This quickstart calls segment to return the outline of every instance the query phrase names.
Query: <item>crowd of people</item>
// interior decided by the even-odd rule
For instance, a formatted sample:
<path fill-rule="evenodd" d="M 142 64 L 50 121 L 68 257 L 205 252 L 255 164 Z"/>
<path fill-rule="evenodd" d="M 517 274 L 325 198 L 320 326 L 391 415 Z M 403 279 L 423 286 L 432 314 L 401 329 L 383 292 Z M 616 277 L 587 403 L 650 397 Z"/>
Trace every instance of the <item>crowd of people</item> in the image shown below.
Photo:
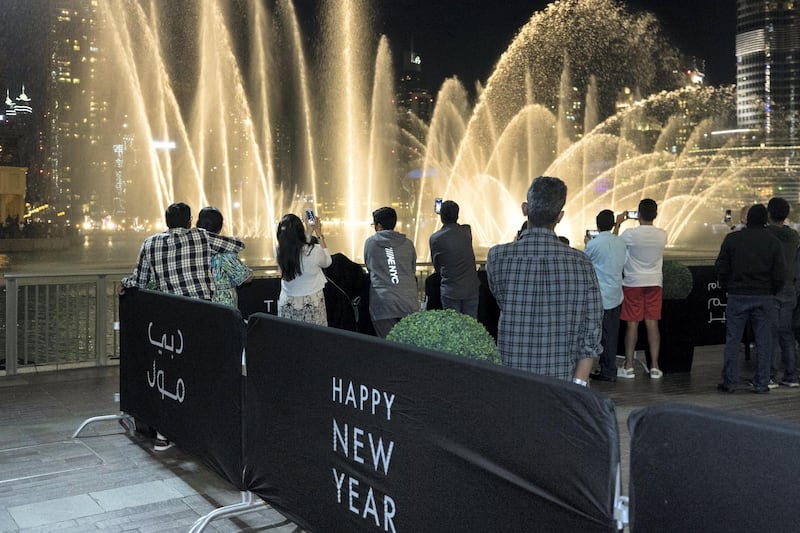
<path fill-rule="evenodd" d="M 521 208 L 526 221 L 513 241 L 491 247 L 486 262 L 488 286 L 500 310 L 497 339 L 503 365 L 588 386 L 590 380 L 613 382 L 635 378 L 634 357 L 640 322 L 644 322 L 651 359 L 649 379 L 662 379 L 659 361 L 664 252 L 667 233 L 654 225 L 659 209 L 654 199 L 641 199 L 638 210 L 617 214 L 606 208 L 596 215 L 597 231 L 587 231 L 582 252 L 554 232 L 564 213 L 568 187 L 559 178 L 542 176 L 533 179 Z M 790 205 L 783 198 L 772 198 L 767 206 L 758 204 L 742 209 L 742 222 L 724 239 L 716 263 L 720 283 L 728 291 L 726 343 L 720 392 L 733 392 L 738 384 L 738 352 L 746 325 L 751 323 L 758 352 L 757 369 L 750 386 L 755 393 L 779 386 L 799 387 L 793 324 L 800 318 L 794 281 L 798 276 L 798 233 L 785 224 Z M 221 235 L 224 217 L 215 207 L 203 207 L 193 228 L 190 206 L 175 202 L 164 213 L 168 230 L 145 239 L 132 275 L 122 280 L 122 290 L 139 287 L 236 306 L 236 288 L 252 278 L 252 271 L 237 257 L 245 244 L 238 238 Z M 327 280 L 324 270 L 333 264 L 323 231 L 323 221 L 309 210 L 304 218 L 287 213 L 277 225 L 277 262 L 282 276 L 277 316 L 328 326 L 324 292 Z M 384 338 L 398 321 L 419 309 L 416 275 L 416 253 L 413 242 L 397 230 L 397 212 L 389 206 L 372 212 L 374 232 L 364 243 L 364 261 L 370 282 L 369 313 L 376 335 Z M 450 199 L 441 203 L 441 226 L 429 239 L 433 267 L 440 277 L 441 306 L 477 318 L 480 285 L 469 225 L 459 223 L 459 205 Z M 621 321 L 625 321 L 623 366 L 616 366 Z M 172 445 L 163 435 L 157 433 L 155 450 L 165 450 Z M 620 232 L 621 227 L 632 220 L 637 224 Z"/>

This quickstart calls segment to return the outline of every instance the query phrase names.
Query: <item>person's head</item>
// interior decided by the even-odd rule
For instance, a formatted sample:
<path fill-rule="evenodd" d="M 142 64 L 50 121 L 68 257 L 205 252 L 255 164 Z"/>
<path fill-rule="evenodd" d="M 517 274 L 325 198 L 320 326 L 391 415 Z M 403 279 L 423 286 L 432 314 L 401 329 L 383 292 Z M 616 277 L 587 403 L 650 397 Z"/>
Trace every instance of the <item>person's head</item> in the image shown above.
<path fill-rule="evenodd" d="M 790 211 L 790 205 L 784 198 L 778 197 L 774 197 L 769 200 L 767 206 L 769 220 L 776 223 L 783 223 L 788 216 Z"/>
<path fill-rule="evenodd" d="M 657 215 L 657 204 L 654 199 L 646 198 L 640 201 L 638 207 L 638 212 L 639 220 L 645 222 L 653 222 Z"/>
<path fill-rule="evenodd" d="M 599 212 L 596 217 L 596 223 L 598 231 L 608 231 L 612 230 L 615 224 L 615 216 L 612 210 L 605 209 Z"/>
<path fill-rule="evenodd" d="M 201 209 L 197 216 L 196 227 L 200 228 L 212 233 L 220 233 L 223 226 L 223 217 L 221 213 L 217 208 L 209 206 Z"/>
<path fill-rule="evenodd" d="M 527 193 L 527 202 L 523 203 L 523 213 L 528 217 L 529 227 L 543 227 L 554 228 L 563 215 L 562 209 L 566 202 L 567 188 L 563 181 L 555 177 L 540 176 L 534 179 Z"/>
<path fill-rule="evenodd" d="M 381 207 L 373 212 L 373 223 L 376 231 L 383 230 L 392 230 L 395 228 L 397 221 L 397 212 L 391 207 Z"/>
<path fill-rule="evenodd" d="M 758 227 L 766 225 L 768 220 L 768 215 L 767 208 L 762 204 L 755 204 L 750 207 L 747 214 L 747 227 Z"/>
<path fill-rule="evenodd" d="M 165 220 L 168 228 L 191 228 L 191 208 L 186 204 L 182 202 L 170 204 L 165 213 Z"/>
<path fill-rule="evenodd" d="M 442 223 L 456 223 L 458 219 L 459 213 L 459 207 L 457 203 L 451 200 L 447 200 L 442 203 L 440 211 L 440 216 Z"/>
<path fill-rule="evenodd" d="M 307 244 L 304 225 L 299 217 L 291 213 L 283 216 L 278 225 L 277 232 L 277 259 L 278 265 L 281 271 L 281 278 L 287 281 L 291 281 L 302 273 L 301 264 L 301 254 L 303 250 L 303 246 Z"/>

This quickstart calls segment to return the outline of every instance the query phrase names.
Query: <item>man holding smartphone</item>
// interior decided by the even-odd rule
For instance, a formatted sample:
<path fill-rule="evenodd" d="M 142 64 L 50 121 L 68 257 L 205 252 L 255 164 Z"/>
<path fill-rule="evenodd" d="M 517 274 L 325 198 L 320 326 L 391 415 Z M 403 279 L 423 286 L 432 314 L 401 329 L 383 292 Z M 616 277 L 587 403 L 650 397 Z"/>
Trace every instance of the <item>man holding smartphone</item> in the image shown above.
<path fill-rule="evenodd" d="M 663 374 L 658 365 L 660 344 L 660 334 L 658 323 L 661 317 L 663 290 L 663 255 L 667 240 L 666 232 L 652 224 L 657 215 L 657 203 L 652 199 L 647 198 L 640 201 L 638 207 L 638 227 L 626 229 L 621 235 L 626 247 L 626 257 L 623 272 L 623 298 L 620 319 L 627 322 L 625 337 L 625 352 L 626 360 L 624 366 L 618 369 L 617 378 L 634 379 L 633 357 L 638 337 L 639 322 L 644 320 L 646 328 L 651 358 L 650 379 L 660 379 Z M 616 234 L 621 223 L 630 218 L 635 218 L 628 212 L 617 217 Z"/>
<path fill-rule="evenodd" d="M 443 225 L 441 229 L 431 235 L 429 241 L 432 262 L 435 270 L 441 276 L 440 295 L 443 309 L 452 309 L 477 319 L 480 282 L 476 270 L 476 262 L 472 244 L 471 226 L 458 224 L 459 207 L 456 202 L 448 200 L 441 203 L 439 214 Z"/>

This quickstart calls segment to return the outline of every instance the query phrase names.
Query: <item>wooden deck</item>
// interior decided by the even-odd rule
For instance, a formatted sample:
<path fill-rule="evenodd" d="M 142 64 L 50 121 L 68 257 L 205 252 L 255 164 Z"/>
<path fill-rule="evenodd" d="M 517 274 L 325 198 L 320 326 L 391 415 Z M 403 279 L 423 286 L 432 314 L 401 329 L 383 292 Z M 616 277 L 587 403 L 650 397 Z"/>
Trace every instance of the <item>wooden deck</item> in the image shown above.
<path fill-rule="evenodd" d="M 0 531 L 135 531 L 142 532 L 187 531 L 195 520 L 216 507 L 240 502 L 240 494 L 207 468 L 177 448 L 158 454 L 151 451 L 152 442 L 128 436 L 116 422 L 101 422 L 88 427 L 81 439 L 71 440 L 72 433 L 87 417 L 115 413 L 119 406 L 112 400 L 118 388 L 118 368 L 76 370 L 0 378 Z M 661 381 L 650 381 L 638 367 L 635 380 L 620 380 L 615 383 L 593 382 L 593 391 L 609 396 L 615 402 L 621 441 L 624 488 L 627 484 L 629 442 L 626 419 L 633 409 L 664 402 L 678 402 L 800 423 L 800 389 L 780 388 L 762 396 L 746 392 L 744 381 L 752 376 L 754 361 L 741 361 L 742 390 L 732 395 L 716 392 L 722 364 L 722 346 L 697 347 L 691 374 L 667 374 Z M 236 518 L 212 522 L 206 531 L 265 531 L 279 533 L 297 533 L 301 530 L 272 509 L 266 509 Z"/>

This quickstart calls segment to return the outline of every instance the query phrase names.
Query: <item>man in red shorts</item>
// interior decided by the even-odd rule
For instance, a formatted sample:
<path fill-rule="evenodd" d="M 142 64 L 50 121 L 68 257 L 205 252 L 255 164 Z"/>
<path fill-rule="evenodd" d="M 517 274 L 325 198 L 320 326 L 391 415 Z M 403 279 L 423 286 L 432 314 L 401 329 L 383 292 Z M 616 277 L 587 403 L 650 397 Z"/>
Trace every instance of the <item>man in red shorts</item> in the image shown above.
<path fill-rule="evenodd" d="M 653 222 L 657 215 L 657 203 L 651 199 L 642 199 L 638 207 L 638 216 L 639 226 L 625 230 L 621 236 L 626 245 L 626 257 L 623 270 L 623 299 L 620 319 L 627 322 L 625 337 L 625 353 L 626 359 L 624 367 L 618 369 L 617 378 L 634 379 L 633 357 L 637 341 L 639 322 L 644 320 L 646 328 L 651 358 L 650 379 L 660 379 L 663 375 L 658 364 L 660 341 L 658 322 L 661 317 L 663 276 L 662 271 L 663 255 L 667 240 L 666 231 L 654 226 Z M 630 217 L 626 213 L 618 216 L 617 226 Z"/>

